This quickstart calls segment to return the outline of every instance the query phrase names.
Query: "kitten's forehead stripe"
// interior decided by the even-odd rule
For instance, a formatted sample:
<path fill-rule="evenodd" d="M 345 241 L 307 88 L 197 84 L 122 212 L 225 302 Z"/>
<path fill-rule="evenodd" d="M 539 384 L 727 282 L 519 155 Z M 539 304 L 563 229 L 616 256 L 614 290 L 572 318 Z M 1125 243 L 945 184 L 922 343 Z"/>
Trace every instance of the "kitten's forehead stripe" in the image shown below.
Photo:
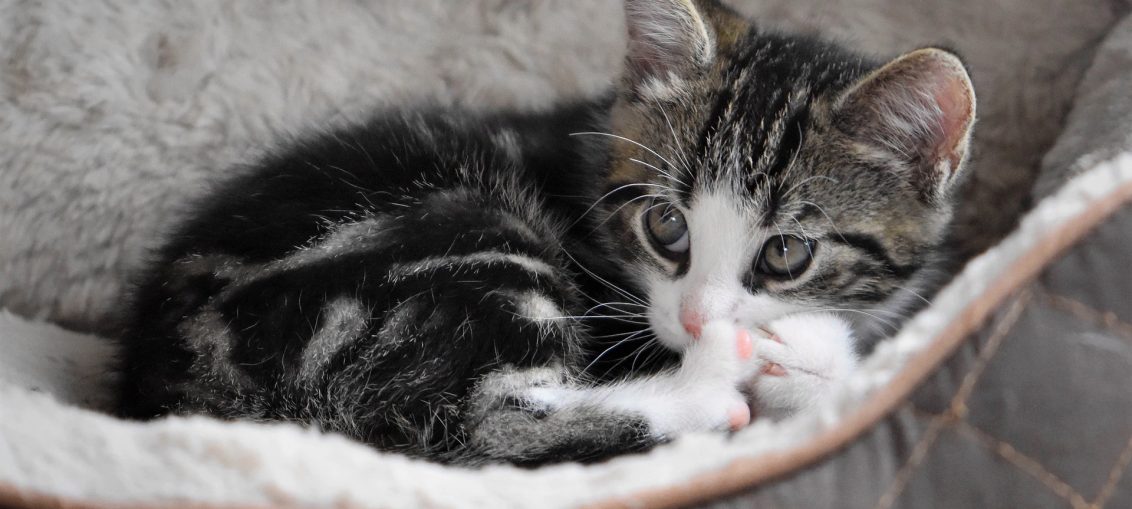
<path fill-rule="evenodd" d="M 717 103 L 706 125 L 706 135 L 701 141 L 705 148 L 700 156 L 706 164 L 707 173 L 713 180 L 731 183 L 735 189 L 744 189 L 754 197 L 768 194 L 771 189 L 769 180 L 776 178 L 788 168 L 799 149 L 809 125 L 809 109 L 815 95 L 813 84 L 830 73 L 806 62 L 804 52 L 793 43 L 776 37 L 762 37 L 752 30 L 748 35 L 749 44 L 743 47 L 723 76 L 724 85 L 718 93 Z M 772 202 L 778 198 L 764 195 L 765 200 Z"/>
<path fill-rule="evenodd" d="M 888 251 L 878 239 L 869 235 L 843 232 L 835 236 L 831 236 L 828 240 L 837 243 L 848 246 L 864 253 L 878 262 L 893 275 L 903 279 L 909 277 L 921 268 L 917 263 L 902 265 L 894 261 Z"/>
<path fill-rule="evenodd" d="M 717 131 L 724 113 L 733 105 L 733 88 L 727 87 L 715 91 L 716 98 L 705 123 L 697 138 L 694 156 L 697 161 L 703 161 L 707 160 L 713 134 Z M 693 171 L 690 179 L 680 185 L 681 193 L 690 194 L 701 174 L 701 171 Z"/>

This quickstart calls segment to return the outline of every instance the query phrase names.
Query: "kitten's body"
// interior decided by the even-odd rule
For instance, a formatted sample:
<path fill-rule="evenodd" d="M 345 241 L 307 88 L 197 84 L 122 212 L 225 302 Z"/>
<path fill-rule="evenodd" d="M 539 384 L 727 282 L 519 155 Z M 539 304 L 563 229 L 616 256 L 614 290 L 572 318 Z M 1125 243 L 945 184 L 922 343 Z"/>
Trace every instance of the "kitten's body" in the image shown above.
<path fill-rule="evenodd" d="M 924 274 L 951 212 L 946 193 L 957 177 L 974 111 L 965 75 L 953 58 L 937 51 L 913 53 L 869 75 L 877 67 L 824 42 L 759 33 L 737 15 L 713 2 L 628 0 L 630 47 L 625 83 L 614 97 L 536 114 L 478 114 L 456 111 L 384 112 L 371 122 L 301 142 L 219 188 L 161 251 L 137 293 L 124 362 L 124 413 L 143 418 L 173 411 L 309 423 L 388 449 L 445 461 L 534 463 L 602 458 L 612 453 L 648 447 L 681 432 L 743 426 L 750 410 L 781 416 L 808 406 L 853 366 L 852 337 L 843 318 L 823 311 L 884 311 Z M 683 359 L 638 373 L 659 352 L 644 352 L 653 336 Z"/>
<path fill-rule="evenodd" d="M 309 422 L 390 449 L 441 457 L 479 453 L 467 427 L 468 395 L 486 374 L 536 367 L 580 365 L 587 331 L 566 316 L 581 315 L 588 306 L 562 248 L 571 243 L 567 226 L 581 200 L 554 199 L 546 188 L 582 188 L 568 182 L 594 175 L 595 166 L 586 156 L 603 150 L 568 135 L 592 127 L 593 105 L 538 116 L 476 115 L 464 112 L 385 114 L 370 124 L 306 141 L 255 171 L 221 187 L 160 255 L 159 270 L 138 293 L 140 324 L 126 362 L 133 380 L 124 399 L 133 415 L 146 416 L 169 411 L 210 413 L 226 417 Z M 503 400 L 476 404 L 505 406 L 515 402 Z"/>

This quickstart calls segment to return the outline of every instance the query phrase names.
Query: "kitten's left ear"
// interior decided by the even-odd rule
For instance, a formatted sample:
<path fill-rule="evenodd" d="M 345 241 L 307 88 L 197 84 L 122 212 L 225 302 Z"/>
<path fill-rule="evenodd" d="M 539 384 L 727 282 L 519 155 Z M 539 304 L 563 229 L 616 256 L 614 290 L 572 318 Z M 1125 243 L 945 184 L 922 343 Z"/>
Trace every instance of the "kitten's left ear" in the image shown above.
<path fill-rule="evenodd" d="M 711 30 L 703 14 L 694 0 L 624 0 L 625 14 L 628 36 L 628 45 L 626 67 L 626 84 L 633 93 L 662 98 L 670 93 L 680 82 L 704 70 L 714 60 L 715 46 Z"/>
<path fill-rule="evenodd" d="M 864 78 L 840 98 L 835 117 L 839 127 L 912 172 L 911 178 L 925 200 L 935 203 L 946 195 L 957 180 L 966 156 L 972 127 L 975 120 L 975 96 L 970 79 L 961 61 L 951 53 L 937 49 L 921 49 L 901 56 Z"/>

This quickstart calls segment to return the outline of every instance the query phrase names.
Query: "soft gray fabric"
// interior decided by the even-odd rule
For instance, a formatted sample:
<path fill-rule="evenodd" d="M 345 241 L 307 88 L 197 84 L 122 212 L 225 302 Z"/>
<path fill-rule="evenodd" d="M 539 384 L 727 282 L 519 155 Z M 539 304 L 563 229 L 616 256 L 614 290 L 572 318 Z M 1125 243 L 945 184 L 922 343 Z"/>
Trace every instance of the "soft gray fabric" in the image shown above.
<path fill-rule="evenodd" d="M 1081 172 L 1127 148 L 1132 146 L 1132 128 L 1128 128 L 1132 115 L 1132 43 L 1132 16 L 1127 16 L 1114 28 L 1099 47 L 1092 64 L 1079 86 L 1072 112 L 1066 119 L 1063 131 L 1058 141 L 1045 156 L 1042 162 L 1042 172 L 1034 190 L 1035 197 L 1039 199 L 1052 193 L 1071 176 Z"/>

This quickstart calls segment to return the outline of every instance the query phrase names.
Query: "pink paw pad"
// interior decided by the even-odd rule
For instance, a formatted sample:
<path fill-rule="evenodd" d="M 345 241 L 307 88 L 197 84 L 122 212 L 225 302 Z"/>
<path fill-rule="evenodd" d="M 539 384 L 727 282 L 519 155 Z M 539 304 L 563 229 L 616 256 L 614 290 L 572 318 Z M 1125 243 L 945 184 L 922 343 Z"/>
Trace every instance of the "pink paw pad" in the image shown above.
<path fill-rule="evenodd" d="M 751 422 L 751 412 L 749 406 L 745 404 L 739 404 L 732 407 L 728 412 L 728 423 L 731 430 L 736 431 L 745 427 Z"/>
<path fill-rule="evenodd" d="M 754 352 L 753 342 L 750 333 L 745 330 L 740 330 L 737 335 L 737 344 L 738 354 L 741 359 L 746 360 L 751 358 Z"/>

